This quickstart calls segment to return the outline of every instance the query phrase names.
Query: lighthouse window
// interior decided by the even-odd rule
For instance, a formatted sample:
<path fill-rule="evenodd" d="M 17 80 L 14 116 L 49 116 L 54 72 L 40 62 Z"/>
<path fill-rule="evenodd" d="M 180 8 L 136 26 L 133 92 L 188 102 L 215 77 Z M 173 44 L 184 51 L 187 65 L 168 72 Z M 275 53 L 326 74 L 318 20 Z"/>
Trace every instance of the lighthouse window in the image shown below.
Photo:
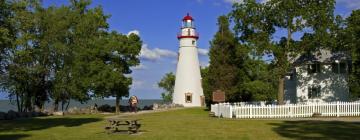
<path fill-rule="evenodd" d="M 195 45 L 195 41 L 193 39 L 192 44 L 193 45 Z"/>
<path fill-rule="evenodd" d="M 185 102 L 187 103 L 191 103 L 192 101 L 192 93 L 185 93 Z"/>

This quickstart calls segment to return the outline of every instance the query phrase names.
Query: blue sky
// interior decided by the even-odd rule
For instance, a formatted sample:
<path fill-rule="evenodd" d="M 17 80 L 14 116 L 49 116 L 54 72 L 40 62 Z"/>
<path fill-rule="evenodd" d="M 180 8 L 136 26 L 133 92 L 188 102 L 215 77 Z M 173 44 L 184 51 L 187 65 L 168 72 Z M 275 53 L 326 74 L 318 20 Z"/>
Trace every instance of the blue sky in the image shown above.
<path fill-rule="evenodd" d="M 110 25 L 110 30 L 115 30 L 124 34 L 128 34 L 130 32 L 134 32 L 139 34 L 144 43 L 141 58 L 141 65 L 137 67 L 133 68 L 133 73 L 131 74 L 133 78 L 133 84 L 130 91 L 130 95 L 136 95 L 142 99 L 160 99 L 162 90 L 157 87 L 157 83 L 166 72 L 175 72 L 176 68 L 176 62 L 178 46 L 178 42 L 176 35 L 179 31 L 181 20 L 188 12 L 195 18 L 195 24 L 200 35 L 198 42 L 198 47 L 201 48 L 199 55 L 200 62 L 202 66 L 208 65 L 208 60 L 207 51 L 209 47 L 209 42 L 212 38 L 217 30 L 216 22 L 218 16 L 226 14 L 232 10 L 231 6 L 233 2 L 237 2 L 240 0 L 93 0 L 92 6 L 101 5 L 105 13 L 111 15 L 108 21 Z M 336 10 L 335 13 L 344 16 L 350 15 L 352 9 L 360 9 L 360 0 L 337 0 Z M 45 6 L 68 4 L 68 0 L 43 0 Z M 0 94 L 0 98 L 5 98 L 4 94 Z M 283 36 L 280 32 L 277 37 Z"/>

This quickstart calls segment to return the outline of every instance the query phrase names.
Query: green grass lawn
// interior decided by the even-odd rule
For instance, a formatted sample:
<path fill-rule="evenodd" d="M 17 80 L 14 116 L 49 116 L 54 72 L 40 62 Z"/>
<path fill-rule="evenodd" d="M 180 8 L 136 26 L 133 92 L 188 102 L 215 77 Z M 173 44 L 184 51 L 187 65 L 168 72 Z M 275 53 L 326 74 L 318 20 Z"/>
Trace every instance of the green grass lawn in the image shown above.
<path fill-rule="evenodd" d="M 245 139 L 243 140 L 252 139 L 324 139 L 330 140 L 335 139 L 360 139 L 360 122 L 322 121 L 292 121 L 270 120 L 247 120 L 225 119 L 214 118 L 208 117 L 208 112 L 200 108 L 190 108 L 170 111 L 138 115 L 135 117 L 141 119 L 142 126 L 140 134 L 136 135 L 120 134 L 105 134 L 104 127 L 107 123 L 104 119 L 105 115 L 79 115 L 60 117 L 45 117 L 7 121 L 0 121 L 0 140 L 68 140 L 72 139 L 81 140 L 131 140 L 135 139 L 166 140 L 184 140 L 188 139 L 205 140 L 219 140 L 230 139 L 234 140 Z"/>

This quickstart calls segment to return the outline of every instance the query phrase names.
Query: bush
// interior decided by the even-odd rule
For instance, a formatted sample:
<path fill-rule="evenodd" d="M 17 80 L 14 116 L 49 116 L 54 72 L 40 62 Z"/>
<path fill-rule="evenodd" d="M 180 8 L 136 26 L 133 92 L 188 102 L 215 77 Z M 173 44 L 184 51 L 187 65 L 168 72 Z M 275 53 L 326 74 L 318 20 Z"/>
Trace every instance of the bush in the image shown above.
<path fill-rule="evenodd" d="M 4 112 L 0 112 L 0 120 L 2 120 L 6 119 L 6 113 Z"/>
<path fill-rule="evenodd" d="M 98 111 L 105 112 L 115 112 L 115 107 L 113 107 L 107 104 L 103 104 L 105 105 L 100 105 L 102 106 L 98 107 Z"/>
<path fill-rule="evenodd" d="M 6 119 L 10 120 L 15 119 L 19 117 L 19 114 L 16 112 L 12 110 L 9 110 L 6 116 Z"/>

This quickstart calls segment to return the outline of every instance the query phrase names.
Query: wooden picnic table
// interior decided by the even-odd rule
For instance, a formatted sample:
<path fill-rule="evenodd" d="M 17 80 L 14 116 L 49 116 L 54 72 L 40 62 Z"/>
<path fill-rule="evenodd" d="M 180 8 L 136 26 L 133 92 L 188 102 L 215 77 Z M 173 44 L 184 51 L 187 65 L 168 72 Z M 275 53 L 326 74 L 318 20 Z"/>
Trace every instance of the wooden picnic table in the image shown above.
<path fill-rule="evenodd" d="M 129 134 L 133 133 L 137 133 L 141 125 L 139 121 L 141 119 L 137 119 L 119 118 L 110 118 L 112 119 L 107 119 L 108 123 L 108 126 L 105 127 L 105 131 L 106 130 L 108 134 L 111 133 L 123 131 L 127 131 Z"/>

